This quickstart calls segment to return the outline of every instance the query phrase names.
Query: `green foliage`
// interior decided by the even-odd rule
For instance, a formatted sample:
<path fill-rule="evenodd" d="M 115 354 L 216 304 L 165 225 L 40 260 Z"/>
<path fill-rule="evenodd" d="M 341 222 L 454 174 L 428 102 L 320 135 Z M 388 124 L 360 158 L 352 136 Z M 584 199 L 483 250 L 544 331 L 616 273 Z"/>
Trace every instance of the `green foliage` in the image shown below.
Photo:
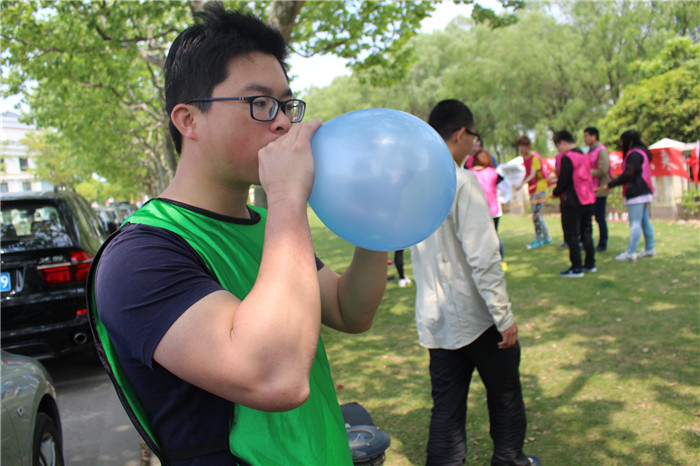
<path fill-rule="evenodd" d="M 395 1 L 353 0 L 342 2 L 307 2 L 300 13 L 290 38 L 293 50 L 303 56 L 330 53 L 347 59 L 350 66 L 361 74 L 361 79 L 376 86 L 384 86 L 404 77 L 412 58 L 411 49 L 405 47 L 410 39 L 416 35 L 421 21 L 435 10 L 435 1 L 424 1 L 405 0 Z M 518 22 L 516 12 L 524 7 L 525 2 L 521 0 L 499 0 L 506 11 L 500 15 L 472 0 L 455 0 L 455 3 L 474 4 L 472 16 L 475 22 L 487 24 L 494 29 Z"/>
<path fill-rule="evenodd" d="M 632 64 L 632 68 L 637 70 L 643 78 L 648 78 L 661 75 L 672 70 L 684 67 L 688 67 L 696 71 L 700 71 L 700 44 L 694 44 L 689 37 L 673 37 L 666 42 L 664 48 L 657 56 L 653 57 L 646 61 L 638 61 Z"/>
<path fill-rule="evenodd" d="M 696 187 L 696 188 L 685 191 L 680 199 L 679 205 L 681 209 L 683 218 L 686 219 L 695 218 L 700 210 L 700 190 Z"/>
<path fill-rule="evenodd" d="M 517 155 L 514 142 L 520 134 L 534 134 L 534 149 L 544 155 L 554 155 L 550 142 L 552 131 L 567 129 L 576 134 L 589 125 L 599 126 L 604 137 L 606 128 L 600 123 L 608 110 L 620 97 L 621 89 L 641 78 L 630 69 L 641 58 L 655 57 L 680 24 L 670 22 L 661 12 L 669 13 L 674 5 L 658 5 L 647 2 L 567 2 L 559 5 L 564 17 L 552 15 L 542 4 L 533 4 L 519 14 L 518 24 L 495 30 L 466 18 L 455 18 L 445 30 L 413 37 L 405 46 L 414 58 L 405 77 L 396 82 L 376 83 L 366 70 L 358 70 L 350 77 L 339 79 L 324 89 L 310 89 L 305 97 L 308 103 L 309 114 L 327 119 L 348 111 L 374 106 L 403 110 L 425 119 L 434 105 L 441 99 L 454 98 L 465 101 L 475 114 L 477 128 L 485 139 L 487 148 L 497 155 L 500 161 L 506 161 Z M 691 97 L 684 103 L 683 112 L 698 100 Z"/>
<path fill-rule="evenodd" d="M 190 24 L 197 2 L 159 0 L 144 2 L 94 1 L 4 1 L 0 12 L 1 63 L 3 67 L 2 95 L 24 94 L 29 111 L 24 121 L 42 128 L 53 128 L 61 151 L 86 173 L 96 173 L 118 185 L 128 185 L 138 194 L 156 195 L 170 182 L 178 160 L 168 132 L 168 116 L 164 114 L 163 77 L 162 67 L 170 44 L 179 32 Z M 288 9 L 289 3 L 277 1 L 256 2 L 224 1 L 225 6 L 250 10 L 264 19 L 275 20 L 283 32 L 288 30 L 292 49 L 302 54 L 333 53 L 348 59 L 355 67 L 373 69 L 377 79 L 388 80 L 401 75 L 410 56 L 401 50 L 406 41 L 415 33 L 421 20 L 435 9 L 432 1 L 397 1 L 300 2 Z M 484 19 L 498 22 L 497 16 L 487 18 L 484 12 Z"/>
<path fill-rule="evenodd" d="M 626 211 L 626 208 L 624 204 L 625 199 L 622 193 L 622 187 L 620 186 L 614 188 L 610 190 L 606 203 L 608 212 L 612 212 L 620 214 Z"/>
<path fill-rule="evenodd" d="M 690 67 L 687 59 L 693 46 L 675 36 L 699 37 L 700 2 L 607 1 L 599 2 L 525 3 L 519 0 L 500 0 L 506 11 L 499 16 L 475 3 L 471 18 L 455 18 L 445 31 L 415 35 L 420 21 L 434 10 L 434 1 L 388 1 L 308 2 L 290 5 L 277 0 L 256 2 L 224 1 L 227 7 L 246 8 L 288 31 L 292 49 L 300 54 L 333 53 L 348 59 L 355 71 L 324 89 L 308 89 L 309 117 L 320 116 L 324 119 L 364 107 L 392 107 L 426 118 L 433 105 L 442 98 L 461 98 L 475 111 L 477 126 L 488 146 L 503 162 L 515 156 L 514 140 L 522 133 L 533 135 L 536 151 L 551 156 L 549 141 L 553 130 L 568 129 L 576 133 L 586 126 L 598 123 L 603 138 L 619 136 L 617 123 L 607 125 L 606 111 L 623 97 L 633 104 L 623 101 L 619 126 L 628 125 L 649 86 L 668 98 L 655 112 L 650 112 L 641 131 L 668 132 L 671 127 L 680 128 L 675 138 L 693 140 L 684 136 L 697 127 L 697 86 L 687 80 L 699 75 L 678 71 Z M 178 159 L 168 133 L 162 91 L 162 62 L 175 35 L 190 23 L 196 2 L 174 1 L 125 2 L 41 1 L 3 1 L 0 28 L 3 95 L 24 94 L 30 110 L 25 121 L 56 131 L 53 151 L 72 159 L 78 181 L 95 173 L 133 193 L 155 195 L 170 181 Z M 644 78 L 653 80 L 637 88 L 627 88 Z M 666 56 L 658 54 L 666 41 L 670 49 Z M 474 4 L 473 0 L 456 0 L 460 3 Z"/>
<path fill-rule="evenodd" d="M 3 39 L 3 66 L 8 70 L 4 94 L 23 93 L 30 110 L 26 120 L 42 128 L 53 128 L 61 142 L 61 149 L 75 159 L 74 163 L 112 179 L 128 176 L 132 184 L 143 193 L 150 193 L 163 187 L 174 171 L 176 160 L 164 123 L 161 68 L 167 44 L 186 23 L 190 16 L 188 5 L 182 2 L 152 2 L 136 3 L 64 1 L 60 2 L 4 2 L 0 34 Z"/>
<path fill-rule="evenodd" d="M 81 182 L 75 187 L 75 191 L 82 196 L 89 202 L 94 202 L 98 200 L 99 190 L 98 182 L 94 181 L 85 181 Z"/>
<path fill-rule="evenodd" d="M 60 144 L 60 140 L 57 140 L 55 132 L 45 131 L 43 132 L 29 133 L 21 142 L 27 147 L 28 153 L 35 156 L 36 165 L 35 178 L 39 180 L 47 180 L 56 187 L 72 189 L 87 175 L 81 172 L 80 167 L 75 165 L 76 160 L 69 156 L 69 152 L 61 149 Z"/>
<path fill-rule="evenodd" d="M 641 132 L 644 141 L 652 142 L 666 137 L 684 141 L 691 141 L 697 139 L 700 126 L 700 44 L 694 44 L 687 38 L 674 38 L 669 40 L 663 50 L 656 56 L 647 61 L 638 62 L 636 66 L 645 77 L 637 83 L 627 86 L 621 99 L 608 112 L 603 123 L 608 142 L 612 142 L 627 129 L 636 129 Z"/>

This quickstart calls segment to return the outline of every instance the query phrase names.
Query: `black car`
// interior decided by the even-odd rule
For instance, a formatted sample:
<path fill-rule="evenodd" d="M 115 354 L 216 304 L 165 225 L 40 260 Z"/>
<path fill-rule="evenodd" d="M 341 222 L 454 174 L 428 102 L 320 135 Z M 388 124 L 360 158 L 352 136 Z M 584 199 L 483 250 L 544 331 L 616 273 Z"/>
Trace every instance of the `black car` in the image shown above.
<path fill-rule="evenodd" d="M 106 232 L 95 212 L 83 197 L 74 192 L 65 191 L 47 192 L 3 193 L 0 199 L 2 212 L 0 285 L 1 329 L 0 341 L 3 350 L 40 359 L 57 356 L 75 351 L 92 348 L 92 338 L 88 323 L 85 287 L 88 272 L 93 258 L 106 237 Z"/>

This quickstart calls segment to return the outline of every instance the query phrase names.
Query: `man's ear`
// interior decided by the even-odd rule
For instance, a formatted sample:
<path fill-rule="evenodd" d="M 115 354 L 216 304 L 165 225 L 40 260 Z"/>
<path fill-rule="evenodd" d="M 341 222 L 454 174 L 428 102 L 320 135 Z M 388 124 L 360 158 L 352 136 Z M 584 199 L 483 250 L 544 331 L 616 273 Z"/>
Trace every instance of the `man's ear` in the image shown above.
<path fill-rule="evenodd" d="M 451 141 L 455 144 L 457 144 L 461 142 L 461 138 L 465 135 L 466 131 L 466 127 L 462 127 L 452 133 Z"/>
<path fill-rule="evenodd" d="M 191 105 L 183 104 L 178 104 L 173 109 L 170 116 L 172 122 L 184 138 L 195 140 L 198 140 L 196 129 L 196 121 L 194 117 L 193 108 Z"/>

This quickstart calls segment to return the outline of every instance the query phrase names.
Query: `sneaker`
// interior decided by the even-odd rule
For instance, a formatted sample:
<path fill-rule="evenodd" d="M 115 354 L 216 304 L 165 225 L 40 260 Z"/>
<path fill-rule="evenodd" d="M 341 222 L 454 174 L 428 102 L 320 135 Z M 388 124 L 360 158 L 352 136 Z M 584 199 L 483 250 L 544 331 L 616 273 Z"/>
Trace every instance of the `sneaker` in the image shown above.
<path fill-rule="evenodd" d="M 558 247 L 563 249 L 568 247 L 568 245 L 565 241 L 563 242 L 559 245 L 560 246 Z"/>
<path fill-rule="evenodd" d="M 579 278 L 584 276 L 583 270 L 581 269 L 575 269 L 571 268 L 567 270 L 559 273 L 560 278 L 561 277 L 572 278 Z"/>
<path fill-rule="evenodd" d="M 583 272 L 588 273 L 593 273 L 597 272 L 597 269 L 594 265 L 593 267 L 585 267 L 583 268 Z"/>
<path fill-rule="evenodd" d="M 549 238 L 545 238 L 543 241 L 544 244 L 551 244 L 552 242 L 552 238 L 548 237 Z"/>
<path fill-rule="evenodd" d="M 599 245 L 595 248 L 595 252 L 605 252 L 607 248 L 604 246 Z"/>
<path fill-rule="evenodd" d="M 529 465 L 532 466 L 541 466 L 541 462 L 539 458 L 536 456 L 532 455 L 528 455 L 527 458 L 529 461 Z"/>
<path fill-rule="evenodd" d="M 387 277 L 387 281 L 394 280 L 396 277 L 393 275 L 388 275 Z"/>
<path fill-rule="evenodd" d="M 644 250 L 638 254 L 638 257 L 641 258 L 651 257 L 655 257 L 657 254 L 655 250 Z"/>
<path fill-rule="evenodd" d="M 529 250 L 530 250 L 542 247 L 543 246 L 543 242 L 538 240 L 535 240 L 525 247 Z"/>
<path fill-rule="evenodd" d="M 398 280 L 398 286 L 402 288 L 410 285 L 411 284 L 411 280 L 407 277 L 403 278 Z"/>
<path fill-rule="evenodd" d="M 637 256 L 635 253 L 631 254 L 629 254 L 627 250 L 623 252 L 614 258 L 616 261 L 625 262 L 634 262 L 637 260 Z"/>

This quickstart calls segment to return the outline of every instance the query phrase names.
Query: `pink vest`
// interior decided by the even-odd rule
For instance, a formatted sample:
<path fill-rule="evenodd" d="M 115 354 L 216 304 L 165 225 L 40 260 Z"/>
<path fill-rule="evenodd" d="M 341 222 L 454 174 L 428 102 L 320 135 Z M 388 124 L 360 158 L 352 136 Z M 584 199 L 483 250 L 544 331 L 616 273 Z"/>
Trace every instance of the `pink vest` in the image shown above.
<path fill-rule="evenodd" d="M 593 179 L 590 167 L 589 158 L 584 154 L 574 151 L 569 151 L 563 155 L 571 160 L 573 167 L 572 177 L 573 181 L 574 189 L 581 205 L 585 205 L 594 204 L 596 200 L 592 179 Z"/>
<path fill-rule="evenodd" d="M 473 165 L 474 160 L 474 156 L 472 155 L 470 155 L 466 157 L 464 168 L 469 169 L 471 169 Z"/>
<path fill-rule="evenodd" d="M 601 144 L 587 154 L 589 158 L 590 164 L 591 169 L 597 169 L 598 166 L 597 163 L 600 151 L 603 149 L 608 149 L 603 145 Z M 593 185 L 596 189 L 599 185 L 600 179 L 595 177 L 593 179 Z M 609 176 L 612 180 L 613 176 L 611 163 L 609 164 Z"/>
<path fill-rule="evenodd" d="M 654 189 L 652 182 L 651 175 L 651 171 L 650 160 L 645 152 L 637 148 L 633 148 L 627 152 L 622 163 L 622 171 L 625 171 L 627 159 L 632 152 L 636 152 L 642 155 L 643 162 L 642 165 L 642 178 L 646 183 L 650 190 L 653 195 Z M 626 183 L 623 187 L 623 196 L 625 196 L 627 185 Z"/>
<path fill-rule="evenodd" d="M 481 170 L 470 169 L 477 179 L 485 195 L 491 216 L 494 217 L 501 215 L 500 205 L 497 194 L 497 184 L 498 174 L 494 168 L 490 167 L 486 167 Z"/>

